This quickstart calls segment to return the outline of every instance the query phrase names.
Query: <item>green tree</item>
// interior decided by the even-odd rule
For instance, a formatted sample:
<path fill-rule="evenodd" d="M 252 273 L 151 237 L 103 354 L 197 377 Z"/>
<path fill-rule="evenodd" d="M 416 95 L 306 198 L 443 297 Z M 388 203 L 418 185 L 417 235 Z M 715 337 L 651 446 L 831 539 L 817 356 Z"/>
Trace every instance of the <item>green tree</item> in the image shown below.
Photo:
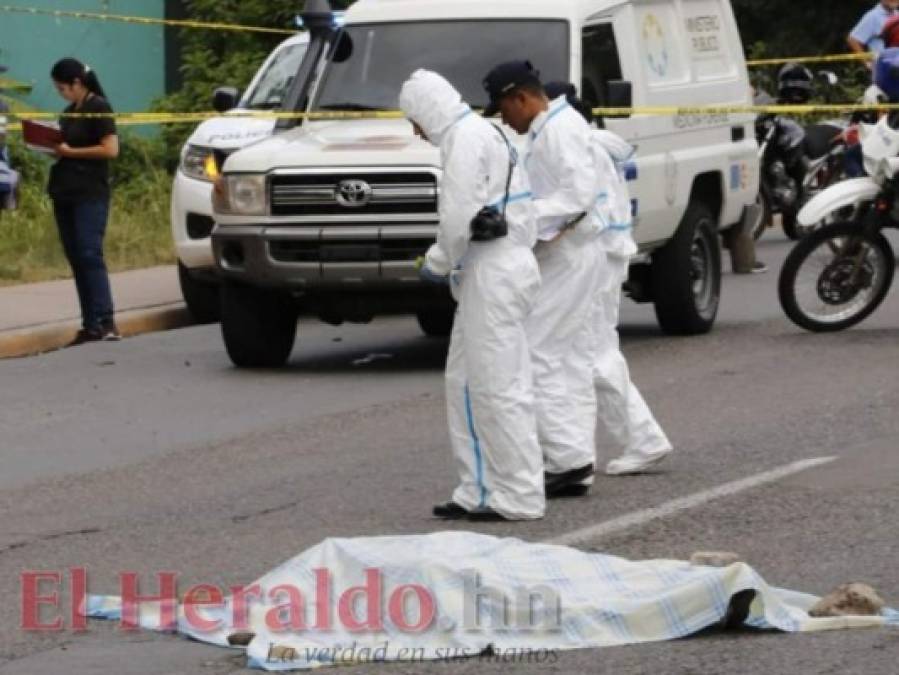
<path fill-rule="evenodd" d="M 161 112 L 189 112 L 210 110 L 212 93 L 215 87 L 229 85 L 244 90 L 265 58 L 285 37 L 275 34 L 193 29 L 180 29 L 182 87 L 159 101 L 155 107 Z M 302 10 L 304 3 L 300 0 L 183 0 L 184 16 L 197 21 L 290 29 L 295 26 L 295 18 Z M 163 137 L 169 149 L 169 160 L 173 160 L 194 124 L 165 126 L 163 132 Z M 330 0 L 334 9 L 345 9 L 352 0 Z"/>
<path fill-rule="evenodd" d="M 844 0 L 838 3 L 822 3 L 809 0 L 732 0 L 743 43 L 749 58 L 772 58 L 837 54 L 848 53 L 847 36 L 864 13 L 872 8 L 878 0 Z M 833 70 L 840 76 L 840 85 L 834 90 L 829 90 L 830 102 L 856 102 L 870 82 L 870 75 L 865 66 L 856 61 L 824 64 L 808 64 L 814 70 Z M 750 74 L 755 85 L 769 92 L 774 92 L 778 67 L 752 68 Z"/>
<path fill-rule="evenodd" d="M 744 45 L 751 51 L 763 45 L 764 51 L 771 56 L 801 56 L 817 54 L 831 54 L 848 52 L 846 37 L 865 11 L 872 8 L 877 0 L 846 0 L 824 3 L 812 0 L 732 0 Z"/>

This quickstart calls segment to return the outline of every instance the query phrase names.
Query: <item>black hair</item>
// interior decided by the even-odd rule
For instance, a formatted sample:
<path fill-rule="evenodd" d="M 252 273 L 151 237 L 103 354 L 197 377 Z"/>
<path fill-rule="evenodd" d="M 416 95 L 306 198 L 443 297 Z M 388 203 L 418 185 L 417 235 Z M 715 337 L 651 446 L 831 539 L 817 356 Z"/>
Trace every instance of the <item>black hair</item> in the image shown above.
<path fill-rule="evenodd" d="M 51 78 L 55 81 L 63 84 L 72 85 L 77 80 L 81 82 L 87 89 L 91 93 L 105 99 L 106 95 L 95 72 L 83 63 L 76 59 L 70 57 L 59 60 L 54 66 L 51 71 Z"/>
<path fill-rule="evenodd" d="M 577 95 L 577 89 L 575 85 L 571 83 L 559 81 L 546 83 L 545 88 L 547 96 L 554 99 L 564 95 L 570 106 L 583 116 L 589 124 L 595 119 L 591 108 L 581 99 Z"/>
<path fill-rule="evenodd" d="M 534 96 L 546 96 L 545 90 L 542 84 L 527 82 L 515 86 L 515 87 L 507 93 L 511 93 L 521 91 L 525 92 Z"/>

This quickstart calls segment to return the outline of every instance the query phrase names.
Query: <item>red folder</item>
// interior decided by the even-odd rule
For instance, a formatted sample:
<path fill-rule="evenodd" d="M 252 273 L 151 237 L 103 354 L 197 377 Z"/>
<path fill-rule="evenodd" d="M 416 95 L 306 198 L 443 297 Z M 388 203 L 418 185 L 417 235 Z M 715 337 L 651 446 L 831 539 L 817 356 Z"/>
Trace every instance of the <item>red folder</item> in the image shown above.
<path fill-rule="evenodd" d="M 22 124 L 23 139 L 27 145 L 37 150 L 53 150 L 55 146 L 63 142 L 62 132 L 55 124 L 31 120 L 23 119 Z"/>

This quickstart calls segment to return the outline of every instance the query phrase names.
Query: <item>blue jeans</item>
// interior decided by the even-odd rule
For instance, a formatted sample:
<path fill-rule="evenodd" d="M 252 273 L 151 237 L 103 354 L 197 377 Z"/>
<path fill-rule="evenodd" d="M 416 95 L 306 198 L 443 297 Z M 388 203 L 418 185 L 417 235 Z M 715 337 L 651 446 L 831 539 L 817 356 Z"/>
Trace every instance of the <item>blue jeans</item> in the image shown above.
<path fill-rule="evenodd" d="M 94 329 L 113 324 L 114 310 L 110 283 L 103 253 L 103 243 L 109 211 L 109 203 L 106 199 L 81 202 L 54 201 L 54 209 L 57 225 L 64 250 L 73 273 L 81 309 L 84 329 Z"/>

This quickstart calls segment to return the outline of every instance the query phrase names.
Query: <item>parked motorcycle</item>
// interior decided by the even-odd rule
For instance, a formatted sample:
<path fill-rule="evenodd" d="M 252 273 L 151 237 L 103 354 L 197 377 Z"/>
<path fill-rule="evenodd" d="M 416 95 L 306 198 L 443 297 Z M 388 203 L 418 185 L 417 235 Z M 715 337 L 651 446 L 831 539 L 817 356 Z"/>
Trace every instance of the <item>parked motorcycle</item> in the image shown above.
<path fill-rule="evenodd" d="M 817 332 L 839 331 L 858 324 L 875 311 L 887 295 L 893 280 L 896 264 L 894 251 L 882 231 L 888 228 L 899 228 L 899 114 L 891 113 L 875 125 L 861 125 L 860 134 L 867 177 L 851 179 L 833 186 L 813 198 L 799 213 L 798 220 L 801 227 L 812 227 L 830 214 L 851 213 L 850 219 L 826 224 L 805 237 L 788 256 L 779 279 L 779 295 L 781 304 L 788 317 L 800 327 Z"/>
<path fill-rule="evenodd" d="M 765 114 L 758 117 L 756 126 L 761 172 L 759 203 L 763 210 L 764 217 L 754 233 L 757 240 L 772 223 L 775 215 L 781 215 L 783 231 L 790 239 L 797 240 L 810 230 L 797 224 L 797 215 L 802 206 L 822 190 L 844 178 L 845 133 L 849 123 L 841 121 L 821 122 L 804 127 L 793 120 L 776 114 Z M 805 104 L 811 99 L 814 77 L 809 69 L 797 64 L 789 64 L 779 71 L 777 104 Z M 838 77 L 832 72 L 822 72 L 817 75 L 828 91 L 838 83 Z M 762 91 L 756 98 L 756 104 L 763 105 L 774 101 Z"/>

